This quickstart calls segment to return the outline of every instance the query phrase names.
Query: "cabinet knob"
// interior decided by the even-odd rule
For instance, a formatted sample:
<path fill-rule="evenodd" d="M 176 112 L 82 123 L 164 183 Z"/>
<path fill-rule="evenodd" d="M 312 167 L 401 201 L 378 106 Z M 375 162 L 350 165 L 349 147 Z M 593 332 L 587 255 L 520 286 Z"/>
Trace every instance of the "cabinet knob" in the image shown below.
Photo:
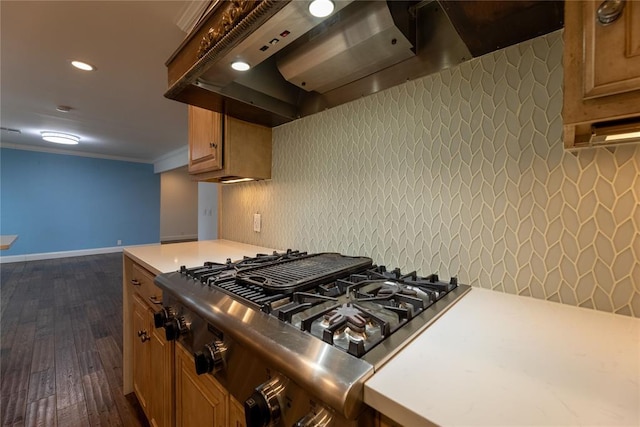
<path fill-rule="evenodd" d="M 140 281 L 139 281 L 136 279 L 131 279 L 131 284 L 135 286 L 139 286 L 141 285 Z"/>
<path fill-rule="evenodd" d="M 138 337 L 140 337 L 141 341 L 144 343 L 146 341 L 150 340 L 150 336 L 149 338 L 148 333 L 146 330 L 139 330 L 137 333 Z"/>
<path fill-rule="evenodd" d="M 212 142 L 211 144 L 210 142 L 210 148 L 217 149 L 217 144 Z"/>
<path fill-rule="evenodd" d="M 599 23 L 604 26 L 608 25 L 616 21 L 621 15 L 623 11 L 625 4 L 625 0 L 604 0 L 600 5 L 597 10 L 597 19 Z"/>

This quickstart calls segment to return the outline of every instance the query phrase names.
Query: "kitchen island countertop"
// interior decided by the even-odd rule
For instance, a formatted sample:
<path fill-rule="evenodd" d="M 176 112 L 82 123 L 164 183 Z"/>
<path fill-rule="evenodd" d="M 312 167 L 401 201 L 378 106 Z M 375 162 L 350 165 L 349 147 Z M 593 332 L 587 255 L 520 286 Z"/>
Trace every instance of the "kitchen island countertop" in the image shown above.
<path fill-rule="evenodd" d="M 378 371 L 365 385 L 365 402 L 396 421 L 408 426 L 432 425 L 469 426 L 510 426 L 525 425 L 550 426 L 585 425 L 640 426 L 640 319 L 476 288 L 470 292 Z"/>
<path fill-rule="evenodd" d="M 14 244 L 18 237 L 18 235 L 1 235 L 0 238 L 0 248 L 1 250 L 5 250 L 10 249 L 13 244 Z"/>
<path fill-rule="evenodd" d="M 190 267 L 203 265 L 205 261 L 224 263 L 226 259 L 239 260 L 246 256 L 254 256 L 259 253 L 272 253 L 275 249 L 246 244 L 222 239 L 216 240 L 200 241 L 166 244 L 161 244 L 125 247 L 124 252 L 137 262 L 155 274 L 166 273 L 179 270 L 180 266 L 184 265 Z"/>

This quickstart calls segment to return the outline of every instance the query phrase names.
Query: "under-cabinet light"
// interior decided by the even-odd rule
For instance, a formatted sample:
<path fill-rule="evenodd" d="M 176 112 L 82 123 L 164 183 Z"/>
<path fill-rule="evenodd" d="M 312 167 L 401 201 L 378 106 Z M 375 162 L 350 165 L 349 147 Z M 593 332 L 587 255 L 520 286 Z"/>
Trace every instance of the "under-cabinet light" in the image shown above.
<path fill-rule="evenodd" d="M 220 183 L 227 184 L 242 182 L 252 181 L 255 179 L 249 178 L 236 178 L 238 179 L 232 179 L 220 181 L 222 182 Z"/>
<path fill-rule="evenodd" d="M 73 135 L 59 132 L 43 131 L 41 134 L 43 140 L 54 143 L 64 144 L 71 145 L 75 145 L 79 143 L 80 137 Z"/>
<path fill-rule="evenodd" d="M 85 62 L 76 60 L 70 61 L 73 66 L 81 70 L 86 71 L 94 71 L 95 67 Z"/>
<path fill-rule="evenodd" d="M 610 141 L 631 140 L 640 139 L 640 132 L 631 132 L 629 133 L 625 133 L 613 135 L 607 135 L 605 138 L 606 142 Z"/>
<path fill-rule="evenodd" d="M 640 123 L 631 121 L 632 122 L 619 122 L 607 125 L 603 125 L 601 124 L 592 126 L 592 134 L 590 142 L 594 145 L 613 143 L 640 142 Z"/>

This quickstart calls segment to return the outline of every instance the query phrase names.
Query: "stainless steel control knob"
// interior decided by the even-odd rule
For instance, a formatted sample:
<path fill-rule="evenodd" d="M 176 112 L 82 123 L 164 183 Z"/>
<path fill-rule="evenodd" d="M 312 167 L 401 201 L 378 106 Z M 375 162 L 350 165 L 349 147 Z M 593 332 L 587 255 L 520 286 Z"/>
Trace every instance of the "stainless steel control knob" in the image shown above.
<path fill-rule="evenodd" d="M 171 307 L 162 307 L 162 309 L 154 313 L 154 324 L 155 328 L 159 328 L 164 327 L 167 322 L 175 317 L 175 310 Z"/>
<path fill-rule="evenodd" d="M 257 387 L 254 392 L 245 402 L 245 418 L 247 427 L 265 427 L 277 424 L 281 417 L 282 400 L 287 382 L 279 377 L 275 377 L 270 380 Z"/>
<path fill-rule="evenodd" d="M 323 407 L 319 407 L 314 410 L 310 412 L 294 424 L 294 427 L 331 427 L 333 419 L 330 411 Z"/>
<path fill-rule="evenodd" d="M 171 341 L 177 340 L 181 336 L 187 335 L 190 329 L 190 324 L 185 321 L 184 317 L 179 317 L 170 319 L 164 324 L 166 340 Z"/>
<path fill-rule="evenodd" d="M 227 349 L 224 343 L 219 340 L 218 340 L 206 345 L 203 350 L 195 353 L 194 358 L 196 373 L 199 375 L 207 373 L 216 373 L 223 369 L 225 364 L 225 356 Z"/>

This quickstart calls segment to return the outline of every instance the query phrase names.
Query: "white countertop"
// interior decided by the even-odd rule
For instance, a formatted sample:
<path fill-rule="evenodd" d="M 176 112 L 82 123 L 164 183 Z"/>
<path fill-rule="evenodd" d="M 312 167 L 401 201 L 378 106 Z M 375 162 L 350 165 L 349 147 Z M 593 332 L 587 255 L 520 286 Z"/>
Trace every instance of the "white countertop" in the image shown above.
<path fill-rule="evenodd" d="M 515 426 L 519 425 L 554 426 L 581 425 L 640 426 L 640 319 L 481 289 L 473 288 L 469 293 L 377 372 L 365 385 L 365 402 L 405 426 L 415 426 L 436 424 L 450 426 Z"/>
<path fill-rule="evenodd" d="M 228 257 L 234 260 L 239 260 L 246 256 L 254 256 L 259 253 L 272 253 L 275 249 L 256 246 L 220 239 L 216 240 L 165 244 L 125 247 L 124 252 L 155 274 L 177 271 L 182 264 L 190 267 L 202 265 L 205 261 L 218 262 L 225 262 Z"/>
<path fill-rule="evenodd" d="M 5 250 L 10 249 L 10 248 L 17 239 L 19 235 L 0 235 L 0 250 Z"/>

